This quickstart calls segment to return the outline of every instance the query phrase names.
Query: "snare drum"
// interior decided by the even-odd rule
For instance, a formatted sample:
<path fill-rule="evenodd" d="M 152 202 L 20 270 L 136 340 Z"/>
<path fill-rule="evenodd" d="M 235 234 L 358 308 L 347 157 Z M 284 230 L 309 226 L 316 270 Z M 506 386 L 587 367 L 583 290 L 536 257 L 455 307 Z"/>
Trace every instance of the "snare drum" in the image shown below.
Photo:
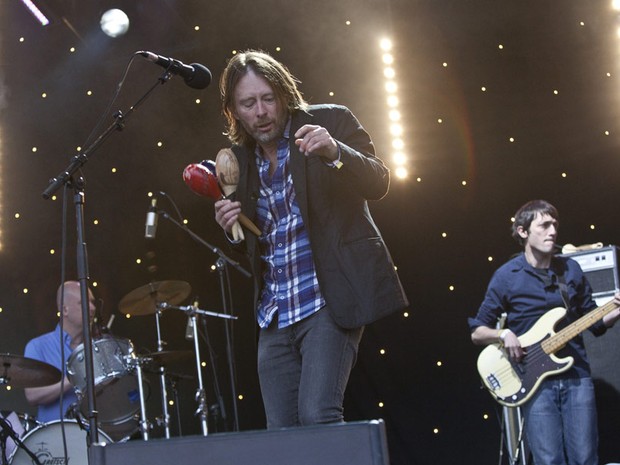
<path fill-rule="evenodd" d="M 130 340 L 108 336 L 104 338 L 93 341 L 93 363 L 96 403 L 98 412 L 98 419 L 104 429 L 106 424 L 116 425 L 132 420 L 134 416 L 140 407 L 140 399 L 137 376 L 133 370 L 128 366 L 127 359 L 133 352 L 133 346 Z M 82 343 L 76 348 L 67 361 L 67 374 L 74 387 L 80 401 L 80 408 L 83 415 L 88 416 L 88 401 L 86 393 L 87 385 L 84 358 L 84 347 Z"/>
<path fill-rule="evenodd" d="M 38 459 L 41 464 L 70 465 L 88 465 L 88 448 L 86 431 L 82 430 L 75 420 L 64 420 L 67 451 L 67 460 L 65 460 L 61 422 L 56 420 L 37 427 L 23 437 L 22 442 Z M 9 461 L 10 465 L 33 465 L 33 459 L 21 448 L 17 448 Z M 99 432 L 101 442 L 111 442 L 104 433 Z"/>

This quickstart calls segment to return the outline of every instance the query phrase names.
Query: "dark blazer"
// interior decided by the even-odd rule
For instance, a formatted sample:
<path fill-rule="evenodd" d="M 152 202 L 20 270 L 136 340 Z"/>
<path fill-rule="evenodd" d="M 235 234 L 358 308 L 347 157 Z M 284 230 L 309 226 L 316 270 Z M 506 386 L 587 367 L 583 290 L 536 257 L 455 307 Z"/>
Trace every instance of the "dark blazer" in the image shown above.
<path fill-rule="evenodd" d="M 378 200 L 387 193 L 389 186 L 389 170 L 374 154 L 374 146 L 369 136 L 354 116 L 346 107 L 335 105 L 314 105 L 303 111 L 296 111 L 292 116 L 290 132 L 290 170 L 302 217 L 308 233 L 320 288 L 333 318 L 343 328 L 360 327 L 408 306 L 408 302 L 383 239 L 369 212 L 367 200 Z M 294 142 L 294 134 L 304 123 L 323 126 L 340 145 L 342 168 L 336 169 L 317 156 L 306 156 L 300 152 Z M 239 162 L 240 178 L 235 199 L 241 202 L 243 212 L 253 220 L 255 216 L 260 184 L 253 148 L 237 146 L 232 148 Z M 245 247 L 255 279 L 257 294 L 262 288 L 262 264 L 257 237 L 245 230 Z"/>

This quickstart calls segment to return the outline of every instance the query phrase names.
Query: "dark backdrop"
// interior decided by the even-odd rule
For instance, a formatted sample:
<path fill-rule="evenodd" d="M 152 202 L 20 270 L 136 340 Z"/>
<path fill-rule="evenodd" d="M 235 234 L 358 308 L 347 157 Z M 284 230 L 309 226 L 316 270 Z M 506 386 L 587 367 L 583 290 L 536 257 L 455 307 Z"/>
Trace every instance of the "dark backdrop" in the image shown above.
<path fill-rule="evenodd" d="M 103 122 L 95 136 L 114 121 L 106 109 L 133 51 L 145 50 L 208 66 L 217 80 L 232 51 L 260 47 L 284 61 L 302 81 L 301 88 L 310 102 L 337 102 L 349 106 L 373 136 L 380 156 L 392 166 L 379 39 L 392 37 L 409 172 L 407 180 L 394 179 L 389 195 L 370 206 L 391 250 L 412 305 L 408 313 L 391 316 L 368 327 L 346 397 L 346 416 L 349 420 L 385 418 L 393 464 L 497 464 L 500 446 L 499 409 L 479 383 L 474 365 L 479 349 L 470 344 L 466 320 L 477 308 L 493 270 L 519 249 L 509 236 L 511 214 L 528 199 L 546 198 L 561 210 L 561 243 L 618 243 L 618 81 L 619 47 L 617 14 L 608 1 L 368 0 L 277 2 L 168 0 L 83 2 L 67 0 L 40 2 L 53 23 L 42 29 L 19 1 L 0 0 L 0 351 L 21 354 L 28 339 L 55 327 L 54 295 L 65 263 L 67 276 L 75 277 L 75 213 L 72 194 L 59 191 L 55 200 L 42 200 L 41 193 L 85 142 L 101 117 Z M 154 316 L 123 318 L 117 306 L 124 295 L 150 281 L 183 280 L 193 287 L 187 305 L 196 297 L 203 309 L 222 311 L 218 274 L 210 271 L 216 256 L 161 217 L 156 240 L 144 240 L 144 219 L 150 192 L 164 191 L 176 202 L 190 228 L 206 240 L 226 250 L 225 240 L 214 221 L 211 201 L 192 194 L 180 177 L 185 165 L 211 157 L 225 145 L 216 81 L 202 92 L 190 88 L 177 77 L 160 87 L 92 156 L 82 171 L 86 184 L 86 238 L 91 279 L 96 296 L 104 300 L 104 320 L 116 313 L 113 334 L 131 339 L 140 353 L 157 349 Z M 264 421 L 256 377 L 250 281 L 230 269 L 235 312 L 240 316 L 233 333 L 240 425 L 243 430 L 263 428 Z M 217 368 L 209 362 L 204 372 L 209 404 L 215 403 L 215 371 L 230 415 L 231 409 L 223 321 L 207 320 Z M 111 111 L 128 110 L 160 76 L 162 70 L 140 58 L 133 63 Z M 100 12 L 112 6 L 125 8 L 132 22 L 128 34 L 115 40 L 103 35 L 98 26 Z M 196 380 L 181 380 L 179 410 L 184 434 L 198 434 L 200 426 L 194 417 Z M 184 337 L 186 318 L 181 312 L 170 311 L 163 314 L 163 334 L 170 350 L 192 349 Z M 1 390 L 0 408 L 32 413 L 19 389 Z M 149 417 L 159 416 L 158 378 L 150 374 Z M 191 360 L 171 367 L 176 373 L 195 375 Z M 62 250 L 63 209 L 67 218 L 66 255 Z M 158 206 L 174 213 L 172 204 L 162 199 Z M 612 427 L 608 416 L 602 414 L 603 429 Z M 619 460 L 608 450 L 603 460 Z"/>

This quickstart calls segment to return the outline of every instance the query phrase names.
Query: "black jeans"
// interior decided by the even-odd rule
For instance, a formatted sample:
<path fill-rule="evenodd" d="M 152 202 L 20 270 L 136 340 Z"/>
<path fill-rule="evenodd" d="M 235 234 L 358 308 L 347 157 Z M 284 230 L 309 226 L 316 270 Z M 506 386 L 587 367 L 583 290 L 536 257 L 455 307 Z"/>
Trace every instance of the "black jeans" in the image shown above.
<path fill-rule="evenodd" d="M 363 327 L 350 330 L 340 328 L 333 320 L 325 307 L 315 314 L 286 328 L 277 329 L 277 321 L 273 321 L 269 327 L 260 331 L 258 351 L 258 371 L 267 420 L 267 428 L 274 428 L 338 422 L 343 422 L 343 402 L 345 389 L 352 369 L 355 363 L 359 345 L 363 332 Z"/>

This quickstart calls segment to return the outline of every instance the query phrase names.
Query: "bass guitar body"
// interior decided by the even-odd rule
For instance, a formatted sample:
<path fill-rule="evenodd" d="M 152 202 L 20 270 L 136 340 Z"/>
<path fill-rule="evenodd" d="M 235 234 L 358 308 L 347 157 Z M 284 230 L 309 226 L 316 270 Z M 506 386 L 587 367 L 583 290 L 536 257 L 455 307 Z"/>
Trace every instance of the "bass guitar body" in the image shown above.
<path fill-rule="evenodd" d="M 550 353 L 545 352 L 541 344 L 555 334 L 554 325 L 565 316 L 566 312 L 564 308 L 558 307 L 544 314 L 529 331 L 519 337 L 520 342 L 526 353 L 521 362 L 517 363 L 509 358 L 503 347 L 498 344 L 489 345 L 480 354 L 477 364 L 477 368 L 484 385 L 500 404 L 510 407 L 517 407 L 528 401 L 545 378 L 568 370 L 574 362 L 572 356 L 561 359 Z"/>

